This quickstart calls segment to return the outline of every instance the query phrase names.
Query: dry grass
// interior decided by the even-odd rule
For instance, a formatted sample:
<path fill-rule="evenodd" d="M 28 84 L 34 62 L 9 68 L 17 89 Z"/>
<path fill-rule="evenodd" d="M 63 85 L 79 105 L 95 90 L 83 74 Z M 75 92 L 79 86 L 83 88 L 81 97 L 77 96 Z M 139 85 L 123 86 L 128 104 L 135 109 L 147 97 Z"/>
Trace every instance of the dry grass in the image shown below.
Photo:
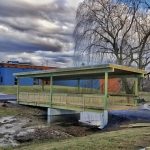
<path fill-rule="evenodd" d="M 113 131 L 109 132 L 96 134 L 84 137 L 69 139 L 71 140 L 66 140 L 55 142 L 43 141 L 38 142 L 40 143 L 30 143 L 30 145 L 25 145 L 15 149 L 18 150 L 63 150 L 108 150 L 130 150 L 139 149 L 145 147 L 150 146 L 150 127 L 142 127 L 144 128 L 125 129 L 117 131 Z"/>
<path fill-rule="evenodd" d="M 17 117 L 21 116 L 20 117 L 24 116 L 31 117 L 35 116 L 41 113 L 42 111 L 38 109 L 29 107 L 16 105 L 7 103 L 5 104 L 0 104 L 0 117 L 11 116 L 19 116 Z M 29 111 L 24 111 L 27 110 Z"/>

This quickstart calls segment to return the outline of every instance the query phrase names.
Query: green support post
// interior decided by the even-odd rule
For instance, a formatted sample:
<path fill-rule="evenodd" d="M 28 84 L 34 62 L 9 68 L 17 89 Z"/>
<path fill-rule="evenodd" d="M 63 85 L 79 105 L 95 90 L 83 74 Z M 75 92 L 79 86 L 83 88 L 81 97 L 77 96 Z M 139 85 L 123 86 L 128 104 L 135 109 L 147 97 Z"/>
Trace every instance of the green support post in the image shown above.
<path fill-rule="evenodd" d="M 136 96 L 135 102 L 136 107 L 137 105 L 137 99 L 139 95 L 138 86 L 138 78 L 136 78 L 135 81 L 135 98 Z"/>
<path fill-rule="evenodd" d="M 44 80 L 42 80 L 42 92 L 44 92 Z"/>
<path fill-rule="evenodd" d="M 17 78 L 17 101 L 19 104 L 19 88 L 20 90 L 19 78 Z"/>
<path fill-rule="evenodd" d="M 52 101 L 53 89 L 53 76 L 51 76 L 50 79 L 50 107 L 52 107 Z"/>
<path fill-rule="evenodd" d="M 78 86 L 77 84 L 78 88 L 78 95 L 80 92 L 80 79 L 78 79 L 78 84 L 77 82 Z"/>
<path fill-rule="evenodd" d="M 105 93 L 104 98 L 104 110 L 107 110 L 108 106 L 108 72 L 105 72 L 105 91 L 104 95 Z"/>

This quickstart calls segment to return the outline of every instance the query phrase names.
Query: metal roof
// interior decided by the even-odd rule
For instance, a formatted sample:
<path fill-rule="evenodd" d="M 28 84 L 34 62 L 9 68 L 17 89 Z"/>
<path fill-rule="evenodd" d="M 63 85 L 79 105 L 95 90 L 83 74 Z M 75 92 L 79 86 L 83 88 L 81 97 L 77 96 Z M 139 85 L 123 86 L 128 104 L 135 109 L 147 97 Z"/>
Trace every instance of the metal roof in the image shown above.
<path fill-rule="evenodd" d="M 44 70 L 53 69 L 57 68 L 55 67 L 41 66 L 36 66 L 31 64 L 17 63 L 16 64 L 14 63 L 15 64 L 11 63 L 0 63 L 0 67 L 3 68 L 15 68 L 28 69 Z"/>
<path fill-rule="evenodd" d="M 75 67 L 71 68 L 55 69 L 48 70 L 42 71 L 35 71 L 29 72 L 15 73 L 14 75 L 19 78 L 29 77 L 44 78 L 48 78 L 51 76 L 53 76 L 54 79 L 59 80 L 65 80 L 82 79 L 96 79 L 103 78 L 105 72 L 109 72 L 109 78 L 127 77 L 135 77 L 139 76 L 144 77 L 145 74 L 147 74 L 147 72 L 143 70 L 132 67 L 124 66 L 113 64 L 103 64 L 105 65 L 100 65 L 88 67 L 81 67 L 77 68 Z"/>

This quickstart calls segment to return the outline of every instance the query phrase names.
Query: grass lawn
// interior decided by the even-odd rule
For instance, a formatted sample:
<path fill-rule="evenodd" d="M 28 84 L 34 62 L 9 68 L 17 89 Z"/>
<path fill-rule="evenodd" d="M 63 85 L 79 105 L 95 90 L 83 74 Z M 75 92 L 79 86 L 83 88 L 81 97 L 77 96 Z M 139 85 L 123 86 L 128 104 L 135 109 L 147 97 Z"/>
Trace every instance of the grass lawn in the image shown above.
<path fill-rule="evenodd" d="M 14 149 L 19 150 L 132 150 L 137 149 L 137 150 L 143 147 L 147 147 L 150 146 L 150 127 L 145 127 L 141 128 L 132 128 L 115 131 L 108 132 L 90 135 L 85 137 L 73 138 L 72 139 L 55 142 L 51 142 L 45 141 L 38 143 L 31 143 L 27 145 L 22 146 Z"/>
<path fill-rule="evenodd" d="M 16 94 L 17 92 L 17 86 L 0 86 L 0 92 L 6 94 Z"/>
<path fill-rule="evenodd" d="M 31 107 L 32 108 L 24 106 L 23 107 L 21 106 L 15 106 L 11 104 L 7 104 L 5 107 L 1 106 L 0 107 L 0 117 L 12 116 L 16 116 L 20 117 L 18 116 L 23 117 L 23 116 L 27 117 L 30 116 L 32 117 L 39 114 L 40 113 L 39 109 L 34 108 L 34 109 Z M 27 110 L 29 111 L 24 111 Z"/>
<path fill-rule="evenodd" d="M 0 117 L 11 116 L 20 114 L 20 110 L 19 112 L 20 109 L 19 109 L 15 108 L 17 109 L 11 108 L 6 108 L 8 107 L 1 108 L 0 106 Z"/>

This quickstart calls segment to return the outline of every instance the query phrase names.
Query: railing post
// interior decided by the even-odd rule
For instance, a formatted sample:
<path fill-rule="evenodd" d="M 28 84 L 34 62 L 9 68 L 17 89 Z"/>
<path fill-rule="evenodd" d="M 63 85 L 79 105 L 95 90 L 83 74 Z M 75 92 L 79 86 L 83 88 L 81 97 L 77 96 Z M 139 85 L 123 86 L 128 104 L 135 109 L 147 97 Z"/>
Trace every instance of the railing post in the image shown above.
<path fill-rule="evenodd" d="M 82 95 L 83 103 L 83 111 L 85 111 L 85 100 L 84 95 Z"/>
<path fill-rule="evenodd" d="M 135 96 L 138 96 L 139 95 L 138 90 L 138 78 L 136 78 L 135 81 Z"/>
<path fill-rule="evenodd" d="M 82 102 L 82 106 L 81 106 L 84 112 L 84 99 L 82 94 L 82 100 L 81 98 Z"/>
<path fill-rule="evenodd" d="M 135 102 L 136 107 L 137 105 L 137 97 L 139 96 L 138 85 L 138 78 L 136 76 L 135 81 L 135 98 L 136 96 Z"/>
<path fill-rule="evenodd" d="M 104 100 L 104 110 L 107 110 L 108 104 L 108 72 L 105 72 L 105 87 Z"/>
<path fill-rule="evenodd" d="M 53 76 L 51 74 L 50 79 L 50 101 L 49 104 L 51 108 L 52 106 L 52 101 L 53 89 Z"/>
<path fill-rule="evenodd" d="M 80 92 L 80 79 L 77 80 L 78 84 L 77 82 L 78 90 L 78 95 Z"/>
<path fill-rule="evenodd" d="M 19 104 L 19 93 L 20 87 L 19 78 L 17 78 L 17 101 Z"/>

